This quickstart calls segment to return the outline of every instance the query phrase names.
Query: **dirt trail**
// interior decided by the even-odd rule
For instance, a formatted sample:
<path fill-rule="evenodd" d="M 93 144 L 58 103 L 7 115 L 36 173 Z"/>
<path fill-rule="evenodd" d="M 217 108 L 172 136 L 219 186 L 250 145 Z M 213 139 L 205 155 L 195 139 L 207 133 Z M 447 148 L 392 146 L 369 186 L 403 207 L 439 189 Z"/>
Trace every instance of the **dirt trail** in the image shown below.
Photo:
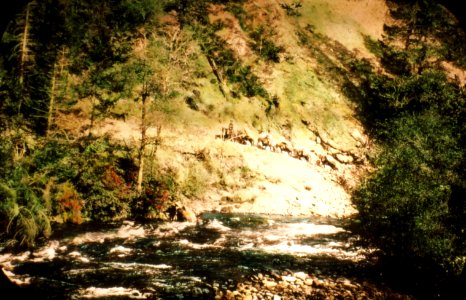
<path fill-rule="evenodd" d="M 198 214 L 207 211 L 215 211 L 245 213 L 274 214 L 297 216 L 308 216 L 312 215 L 339 218 L 348 217 L 356 213 L 349 194 L 337 181 L 336 171 L 328 166 L 317 164 L 292 157 L 286 153 L 279 153 L 261 149 L 255 146 L 245 145 L 230 141 L 224 141 L 214 137 L 221 131 L 205 128 L 194 129 L 194 134 L 186 134 L 185 129 L 172 127 L 162 130 L 162 138 L 165 142 L 156 157 L 160 165 L 172 169 L 193 168 L 192 164 L 187 164 L 186 160 L 192 160 L 197 163 L 191 154 L 201 151 L 208 153 L 209 158 L 217 167 L 217 172 L 221 172 L 223 177 L 232 176 L 229 170 L 244 170 L 245 174 L 240 174 L 236 177 L 232 177 L 230 185 L 224 186 L 217 184 L 205 183 L 205 193 L 193 199 L 187 199 L 185 204 Z M 129 144 L 137 142 L 140 134 L 136 123 L 130 120 L 125 121 L 111 120 L 98 127 L 100 134 L 110 134 L 115 139 Z M 148 128 L 149 135 L 155 134 L 155 128 Z"/>

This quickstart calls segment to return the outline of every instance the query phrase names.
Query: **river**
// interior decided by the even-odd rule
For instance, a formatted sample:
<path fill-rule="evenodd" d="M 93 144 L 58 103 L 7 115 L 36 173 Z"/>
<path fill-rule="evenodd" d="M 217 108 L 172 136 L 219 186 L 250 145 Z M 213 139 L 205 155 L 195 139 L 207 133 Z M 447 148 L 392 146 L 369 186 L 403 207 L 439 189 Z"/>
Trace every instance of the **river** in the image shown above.
<path fill-rule="evenodd" d="M 4 266 L 6 274 L 21 287 L 18 292 L 36 299 L 271 299 L 411 299 L 408 295 L 397 294 L 379 282 L 370 262 L 371 251 L 358 246 L 358 237 L 347 230 L 341 220 L 312 217 L 290 217 L 267 215 L 204 213 L 196 223 L 183 222 L 141 223 L 130 221 L 107 225 L 69 225 L 58 227 L 52 236 L 36 250 L 16 253 L 8 252 L 4 249 L 0 255 L 0 265 Z"/>

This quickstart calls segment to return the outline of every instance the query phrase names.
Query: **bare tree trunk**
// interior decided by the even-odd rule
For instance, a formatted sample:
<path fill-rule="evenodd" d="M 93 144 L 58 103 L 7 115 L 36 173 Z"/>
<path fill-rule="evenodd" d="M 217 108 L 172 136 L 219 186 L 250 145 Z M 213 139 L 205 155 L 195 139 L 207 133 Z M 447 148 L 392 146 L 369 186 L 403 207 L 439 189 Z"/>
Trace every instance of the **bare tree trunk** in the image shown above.
<path fill-rule="evenodd" d="M 26 7 L 26 11 L 24 27 L 23 32 L 21 38 L 20 59 L 19 74 L 19 82 L 22 87 L 24 83 L 24 81 L 25 67 L 27 62 L 29 61 L 29 51 L 28 47 L 29 43 L 30 19 L 30 9 L 31 7 L 29 3 Z"/>
<path fill-rule="evenodd" d="M 50 136 L 54 122 L 54 117 L 56 113 L 57 101 L 66 97 L 67 92 L 68 82 L 66 75 L 66 73 L 64 77 L 65 69 L 67 66 L 67 61 L 66 56 L 67 52 L 65 47 L 63 47 L 60 52 L 59 56 L 55 63 L 53 67 L 53 71 L 52 75 L 50 93 L 49 91 L 50 98 L 48 114 L 47 126 L 46 137 L 50 137 Z M 63 78 L 66 78 L 64 88 L 60 92 L 60 83 L 62 83 Z"/>
<path fill-rule="evenodd" d="M 47 124 L 46 137 L 50 137 L 51 129 L 53 121 L 54 108 L 55 104 L 55 94 L 57 79 L 56 80 L 57 74 L 57 64 L 55 63 L 54 65 L 52 78 L 50 94 L 50 98 L 48 116 Z"/>
<path fill-rule="evenodd" d="M 139 154 L 139 170 L 138 175 L 137 190 L 140 195 L 142 192 L 143 173 L 144 171 L 144 156 L 141 154 Z"/>
<path fill-rule="evenodd" d="M 211 67 L 211 68 L 219 83 L 219 88 L 224 97 L 228 100 L 229 100 L 228 88 L 226 85 L 222 75 L 220 73 L 218 69 L 214 60 L 210 56 L 206 55 L 208 62 Z"/>
<path fill-rule="evenodd" d="M 153 146 L 148 156 L 149 158 L 150 165 L 149 168 L 149 176 L 152 177 L 154 176 L 154 165 L 155 158 L 158 148 L 161 144 L 161 132 L 162 126 L 160 125 L 157 126 L 156 135 L 154 139 L 152 139 L 151 143 Z"/>
<path fill-rule="evenodd" d="M 59 63 L 58 61 L 59 69 L 59 77 L 62 82 L 64 79 L 64 83 L 62 86 L 61 92 L 60 94 L 62 99 L 68 99 L 68 88 L 69 86 L 68 73 L 66 69 L 68 65 L 67 54 L 68 56 L 68 49 L 64 47 L 63 47 L 60 52 Z"/>
<path fill-rule="evenodd" d="M 215 61 L 208 53 L 205 46 L 201 44 L 201 47 L 204 52 L 208 62 L 213 72 L 217 79 L 219 88 L 224 97 L 228 100 L 229 100 L 228 89 L 224 81 L 223 77 L 219 71 L 216 65 Z"/>
<path fill-rule="evenodd" d="M 29 3 L 26 7 L 26 13 L 24 19 L 24 27 L 20 36 L 20 45 L 19 49 L 20 53 L 19 64 L 19 72 L 18 76 L 19 83 L 22 89 L 24 86 L 25 76 L 27 64 L 30 60 L 30 52 L 29 48 L 30 42 L 30 26 L 31 10 L 33 4 L 34 6 L 34 1 Z M 18 112 L 20 114 L 23 101 L 23 97 L 21 97 L 18 104 Z"/>
<path fill-rule="evenodd" d="M 137 189 L 138 193 L 142 193 L 142 187 L 144 171 L 144 154 L 146 146 L 146 132 L 147 128 L 145 123 L 146 107 L 145 103 L 149 93 L 143 92 L 142 98 L 141 119 L 141 138 L 138 156 L 139 156 L 139 169 L 138 176 Z"/>

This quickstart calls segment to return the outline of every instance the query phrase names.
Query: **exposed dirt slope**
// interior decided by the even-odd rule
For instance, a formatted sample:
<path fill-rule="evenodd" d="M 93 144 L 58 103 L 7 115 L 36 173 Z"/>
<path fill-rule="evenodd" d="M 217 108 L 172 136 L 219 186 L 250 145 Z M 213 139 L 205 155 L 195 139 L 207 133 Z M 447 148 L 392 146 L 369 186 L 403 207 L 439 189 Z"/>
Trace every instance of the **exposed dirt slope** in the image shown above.
<path fill-rule="evenodd" d="M 225 99 L 212 79 L 213 75 L 197 79 L 195 90 L 186 92 L 197 100 L 198 109 L 192 111 L 181 97 L 167 104 L 155 105 L 156 109 L 148 114 L 150 121 L 149 136 L 155 134 L 157 125 L 162 127 L 162 145 L 151 158 L 155 169 L 173 173 L 181 186 L 185 185 L 192 190 L 183 201 L 198 214 L 205 210 L 301 215 L 312 214 L 337 217 L 350 216 L 356 212 L 350 201 L 349 191 L 358 184 L 359 179 L 369 167 L 365 158 L 369 144 L 363 128 L 354 115 L 354 106 L 322 72 L 322 61 L 339 66 L 338 54 L 341 49 L 358 56 L 372 57 L 364 45 L 364 35 L 379 39 L 388 13 L 385 1 L 309 0 L 301 1 L 300 16 L 288 16 L 279 1 L 248 1 L 245 5 L 247 30 L 253 30 L 261 25 L 271 29 L 275 43 L 284 48 L 279 63 L 263 62 L 251 48 L 251 39 L 236 17 L 220 5 L 210 7 L 210 22 L 222 22 L 225 26 L 217 34 L 234 53 L 243 65 L 250 66 L 270 95 L 278 97 L 281 106 L 266 114 L 264 103 L 255 98 Z M 102 120 L 93 133 L 107 133 L 127 144 L 139 143 L 138 104 L 122 102 L 117 108 L 132 116 L 125 120 Z M 244 131 L 256 142 L 261 131 L 268 131 L 275 143 L 286 142 L 292 147 L 295 154 L 301 150 L 309 156 L 294 157 L 285 152 L 269 150 L 215 138 L 230 120 L 234 122 L 235 132 Z M 305 32 L 311 27 L 315 30 L 316 40 L 313 50 L 299 40 L 298 32 Z M 208 73 L 212 72 L 204 56 L 200 53 L 198 66 Z M 176 33 L 176 22 L 170 22 L 170 30 Z"/>
<path fill-rule="evenodd" d="M 352 74 L 347 62 L 356 58 L 366 57 L 378 68 L 377 59 L 366 47 L 366 39 L 378 40 L 382 38 L 384 24 L 391 22 L 385 0 L 303 0 L 300 7 L 295 7 L 291 14 L 284 7 L 293 7 L 295 1 L 253 0 L 244 2 L 242 11 L 234 12 L 224 5 L 210 5 L 208 18 L 212 24 L 219 22 L 223 25 L 215 34 L 224 42 L 224 48 L 231 50 L 241 70 L 250 70 L 270 97 L 247 97 L 239 92 L 238 84 L 222 80 L 223 76 L 201 50 L 201 43 L 188 28 L 181 28 L 173 11 L 161 17 L 160 23 L 164 30 L 153 33 L 153 41 L 145 38 L 135 44 L 134 55 L 139 58 L 149 51 L 162 80 L 162 90 L 177 89 L 178 95 L 168 101 L 150 99 L 147 114 L 148 137 L 157 135 L 156 128 L 161 127 L 161 146 L 146 152 L 149 163 L 148 172 L 171 173 L 183 190 L 182 201 L 198 213 L 207 210 L 301 215 L 350 216 L 356 212 L 350 201 L 350 193 L 370 169 L 367 158 L 374 149 L 356 113 L 356 104 L 342 92 Z M 115 116 L 127 116 L 123 119 L 106 119 L 98 121 L 93 130 L 94 134 L 107 134 L 128 145 L 138 145 L 140 138 L 140 104 L 131 100 L 120 100 L 112 111 Z M 75 107 L 72 115 L 64 115 L 58 118 L 62 128 L 75 134 L 87 134 L 91 109 L 90 99 L 81 99 Z M 263 29 L 264 36 L 282 49 L 278 61 L 266 60 L 256 48 L 251 33 Z M 247 134 L 256 145 L 243 145 L 239 141 L 217 138 L 230 121 L 234 127 L 234 136 Z M 272 145 L 288 145 L 280 150 L 256 146 L 261 133 L 268 132 Z M 464 72 L 446 62 L 444 66 L 459 82 L 464 81 Z"/>

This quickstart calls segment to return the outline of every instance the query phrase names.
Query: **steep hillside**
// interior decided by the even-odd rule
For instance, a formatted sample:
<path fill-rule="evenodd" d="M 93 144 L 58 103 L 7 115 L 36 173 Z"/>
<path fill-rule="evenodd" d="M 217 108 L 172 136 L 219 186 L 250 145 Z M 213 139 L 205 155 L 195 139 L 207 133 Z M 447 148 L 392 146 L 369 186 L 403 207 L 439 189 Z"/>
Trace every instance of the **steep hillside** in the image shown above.
<path fill-rule="evenodd" d="M 38 204 L 28 209 L 44 208 L 53 220 L 121 219 L 136 214 L 151 218 L 169 218 L 168 208 L 186 206 L 198 214 L 204 211 L 242 212 L 347 217 L 357 213 L 349 195 L 373 168 L 372 164 L 377 152 L 371 115 L 366 106 L 375 104 L 371 97 L 378 76 L 387 76 L 381 81 L 432 70 L 447 71 L 451 81 L 463 85 L 465 81 L 462 56 L 444 45 L 443 26 L 460 38 L 452 18 L 437 27 L 423 31 L 415 27 L 404 7 L 396 1 L 373 0 L 233 1 L 119 1 L 115 4 L 51 0 L 31 3 L 10 24 L 2 40 L 1 110 L 5 155 L 8 169 L 25 171 L 6 173 L 18 187 L 5 182 L 5 195 L 12 199 L 5 214 L 17 217 L 17 207 L 27 207 L 28 203 L 18 204 L 13 190 L 23 185 L 35 187 Z M 33 183 L 28 185 L 14 176 L 24 176 Z"/>
<path fill-rule="evenodd" d="M 272 291 L 295 295 L 348 295 L 366 298 L 366 277 L 381 286 L 428 299 L 459 294 L 466 281 L 466 62 L 466 35 L 457 18 L 436 0 L 97 0 L 28 0 L 19 14 L 11 17 L 0 41 L 0 252 L 49 244 L 44 249 L 16 256 L 8 252 L 0 258 L 1 269 L 9 272 L 15 263 L 33 269 L 46 256 L 51 268 L 39 268 L 46 273 L 61 268 L 52 281 L 67 290 L 78 289 L 73 280 L 84 280 L 83 274 L 92 274 L 92 282 L 99 278 L 93 270 L 105 269 L 118 284 L 136 276 L 145 285 L 155 258 L 169 281 L 154 279 L 150 294 L 156 295 L 161 284 L 178 294 L 180 276 L 202 287 L 199 292 L 230 299 L 240 284 L 263 284 L 262 296 Z M 97 232 L 93 244 L 57 242 L 52 235 L 60 227 L 69 234 L 121 225 L 135 234 L 108 240 Z M 216 269 L 232 266 L 218 286 Z M 129 277 L 119 271 L 124 264 L 131 265 Z M 394 298 L 380 290 L 374 298 Z M 298 279 L 310 288 L 297 288 Z M 62 255 L 72 268 L 61 263 Z M 327 277 L 323 287 L 319 274 Z M 264 255 L 265 247 L 275 253 Z M 186 296 L 193 290 L 186 285 Z"/>
<path fill-rule="evenodd" d="M 238 86 L 228 81 L 220 84 L 227 94 L 222 94 L 213 70 L 196 40 L 192 40 L 190 28 L 181 28 L 171 11 L 159 18 L 164 33 L 157 33 L 156 39 L 173 41 L 174 46 L 184 50 L 170 54 L 175 56 L 194 55 L 197 61 L 191 72 L 205 75 L 195 79 L 186 74 L 171 74 L 167 71 L 167 81 L 179 75 L 189 77 L 182 79 L 192 81 L 178 96 L 166 103 L 154 103 L 149 119 L 151 123 L 147 133 L 156 135 L 156 127 L 161 125 L 161 144 L 154 156 L 158 169 L 174 171 L 178 182 L 199 186 L 194 194 L 184 200 L 185 205 L 193 206 L 197 213 L 207 210 L 239 211 L 286 214 L 317 214 L 327 216 L 348 216 L 355 212 L 349 201 L 348 188 L 354 187 L 367 166 L 368 139 L 361 124 L 355 115 L 354 104 L 340 91 L 340 87 L 327 78 L 337 75 L 331 68 L 343 68 L 341 56 L 375 58 L 364 46 L 364 37 L 368 35 L 374 39 L 380 38 L 387 10 L 384 1 L 349 2 L 345 1 L 304 1 L 299 9 L 300 16 L 289 15 L 279 1 L 248 1 L 238 7 L 245 9 L 236 16 L 224 5 L 209 5 L 209 22 L 223 27 L 215 33 L 242 66 L 250 69 L 257 81 L 278 103 L 271 105 L 265 97 L 241 95 Z M 107 133 L 127 144 L 137 143 L 140 137 L 138 107 L 122 99 L 115 108 L 115 112 L 128 114 L 126 121 L 103 119 L 95 128 L 95 133 Z M 261 131 L 269 131 L 275 144 L 284 141 L 290 144 L 291 150 L 273 151 L 218 138 L 231 120 L 236 132 L 245 131 L 256 142 Z M 251 33 L 259 28 L 268 28 L 264 38 L 270 38 L 276 46 L 281 48 L 277 62 L 264 59 L 252 47 Z M 309 155 L 309 161 L 303 156 L 287 152 L 301 150 Z M 343 11 L 353 11 L 358 13 L 342 15 Z M 159 52 L 158 45 L 149 51 Z M 72 124 L 68 120 L 59 124 Z"/>

